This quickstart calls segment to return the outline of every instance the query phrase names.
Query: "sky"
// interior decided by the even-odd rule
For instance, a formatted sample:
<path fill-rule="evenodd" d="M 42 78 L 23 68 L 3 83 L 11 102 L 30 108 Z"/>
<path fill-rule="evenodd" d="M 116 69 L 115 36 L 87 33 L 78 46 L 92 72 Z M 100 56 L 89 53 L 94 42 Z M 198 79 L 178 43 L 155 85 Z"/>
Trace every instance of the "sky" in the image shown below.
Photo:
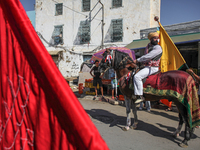
<path fill-rule="evenodd" d="M 163 26 L 165 25 L 169 25 L 186 22 L 198 20 L 200 20 L 200 0 L 161 0 L 161 8 L 160 17 L 160 21 Z M 26 11 L 30 11 L 35 9 L 34 8 L 35 0 L 20 0 Z M 125 1 L 127 0 L 123 0 Z"/>

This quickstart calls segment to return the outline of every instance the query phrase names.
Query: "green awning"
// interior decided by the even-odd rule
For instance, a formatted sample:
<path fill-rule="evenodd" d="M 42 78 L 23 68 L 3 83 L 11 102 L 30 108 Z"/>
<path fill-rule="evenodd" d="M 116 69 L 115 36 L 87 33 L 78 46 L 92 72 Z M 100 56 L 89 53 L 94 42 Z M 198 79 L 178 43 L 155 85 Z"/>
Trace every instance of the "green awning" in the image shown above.
<path fill-rule="evenodd" d="M 200 32 L 196 33 L 186 34 L 171 36 L 172 41 L 176 44 L 180 44 L 189 43 L 196 42 L 200 41 Z M 124 47 L 131 49 L 142 49 L 146 47 L 149 42 L 149 40 L 147 39 L 141 39 L 137 40 L 133 40 L 133 42 L 132 42 L 126 46 Z"/>

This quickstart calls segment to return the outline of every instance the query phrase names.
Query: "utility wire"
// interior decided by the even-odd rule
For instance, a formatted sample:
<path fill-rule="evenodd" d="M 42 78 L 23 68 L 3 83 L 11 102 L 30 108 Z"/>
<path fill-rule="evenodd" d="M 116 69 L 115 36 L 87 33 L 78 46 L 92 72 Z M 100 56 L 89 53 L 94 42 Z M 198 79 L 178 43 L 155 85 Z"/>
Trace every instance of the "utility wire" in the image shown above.
<path fill-rule="evenodd" d="M 73 11 L 86 17 L 87 19 L 89 15 L 86 15 L 82 13 L 71 8 L 67 6 L 63 5 L 65 7 L 71 10 L 72 11 Z M 58 4 L 60 2 L 58 2 L 54 0 L 51 0 Z M 100 19 L 93 18 L 96 20 L 99 20 L 100 22 Z"/>
<path fill-rule="evenodd" d="M 90 40 L 91 38 L 92 37 L 94 33 L 101 23 L 102 22 L 100 22 L 95 29 L 91 35 Z M 91 41 L 92 41 L 92 40 L 91 39 Z"/>
<path fill-rule="evenodd" d="M 53 47 L 56 48 L 60 48 L 66 51 L 76 54 L 83 55 L 82 53 L 78 53 L 78 52 L 71 51 L 67 48 L 62 46 L 57 46 L 50 43 L 43 37 L 41 33 L 37 31 L 38 32 L 36 32 L 41 39 L 45 41 L 48 45 Z"/>
<path fill-rule="evenodd" d="M 89 17 L 88 16 L 84 14 L 73 9 L 64 5 L 63 6 L 75 12 L 85 16 L 85 17 Z M 58 2 L 54 0 L 51 0 L 58 4 L 60 2 Z"/>
<path fill-rule="evenodd" d="M 76 52 L 69 50 L 69 48 L 62 46 L 56 46 L 50 43 L 43 37 L 41 33 L 37 31 L 36 33 L 37 33 L 39 37 L 43 40 L 49 45 L 55 48 L 60 48 L 64 50 L 65 51 L 75 54 L 83 55 L 83 53 L 91 53 L 98 52 L 96 51 L 109 47 L 118 47 L 118 46 L 114 44 L 110 44 L 104 45 L 102 49 L 102 46 L 99 46 L 94 49 L 90 51 L 85 51 L 81 53 L 77 52 Z"/>

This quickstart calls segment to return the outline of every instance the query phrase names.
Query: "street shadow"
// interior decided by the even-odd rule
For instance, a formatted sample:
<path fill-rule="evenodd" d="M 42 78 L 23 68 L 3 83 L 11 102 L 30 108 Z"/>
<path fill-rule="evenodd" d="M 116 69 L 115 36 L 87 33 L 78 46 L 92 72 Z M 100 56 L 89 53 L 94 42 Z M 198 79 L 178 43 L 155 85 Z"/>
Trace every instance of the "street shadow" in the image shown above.
<path fill-rule="evenodd" d="M 177 144 L 179 144 L 183 139 L 182 137 L 184 137 L 184 132 L 181 132 L 180 136 L 181 136 L 181 139 L 172 137 L 172 133 L 177 129 L 175 127 L 171 127 L 160 124 L 158 124 L 160 127 L 165 128 L 169 131 L 165 131 L 153 125 L 143 121 L 139 120 L 138 121 L 138 125 L 136 130 L 144 131 L 154 136 L 168 139 L 168 140 L 172 141 Z M 113 127 L 115 126 L 121 129 L 125 126 L 126 126 L 126 117 L 122 116 L 118 116 L 108 111 L 101 109 L 92 109 L 90 110 L 86 110 L 86 111 L 91 117 L 91 118 L 99 121 L 106 124 L 109 124 L 109 127 Z M 134 121 L 134 120 L 132 117 L 131 120 L 132 124 Z M 197 137 L 196 135 L 191 138 L 195 138 Z M 131 128 L 130 130 L 132 130 Z"/>
<path fill-rule="evenodd" d="M 169 131 L 174 132 L 175 131 L 174 128 L 160 124 L 161 123 L 157 123 L 161 128 L 165 128 Z M 200 137 L 198 137 L 195 133 L 195 129 L 194 132 L 191 137 L 191 139 L 200 138 Z M 184 131 L 181 131 L 181 134 L 180 132 L 179 136 L 184 138 Z M 182 127 L 182 130 L 185 130 L 185 122 Z"/>
<path fill-rule="evenodd" d="M 138 123 L 137 129 L 134 130 L 139 130 L 144 131 L 154 136 L 168 139 L 168 140 L 172 141 L 177 144 L 179 144 L 183 139 L 182 140 L 178 138 L 174 138 L 172 135 L 172 132 L 168 132 L 161 129 L 153 125 L 143 121 L 139 120 Z M 177 129 L 173 127 L 168 127 L 166 126 L 169 130 L 174 132 Z"/>
<path fill-rule="evenodd" d="M 166 112 L 165 114 L 165 112 L 161 112 L 155 111 L 151 109 L 151 112 L 152 114 L 162 116 L 172 120 L 178 121 L 179 117 L 178 118 L 178 114 L 177 112 L 177 117 L 171 115 Z"/>
<path fill-rule="evenodd" d="M 94 100 L 104 101 L 102 102 L 108 102 L 108 97 L 111 98 L 111 95 L 107 94 L 104 93 L 104 98 L 102 98 L 101 93 L 98 93 L 98 97 Z M 74 95 L 78 98 L 92 97 L 91 98 L 92 101 L 95 95 L 79 94 L 79 91 L 73 91 Z M 108 104 L 110 104 L 109 102 Z"/>
<path fill-rule="evenodd" d="M 89 110 L 85 110 L 93 119 L 97 119 L 97 120 L 106 124 L 110 124 L 110 127 L 112 127 L 116 125 L 118 122 L 121 125 L 125 126 L 126 124 L 126 117 L 116 115 L 116 114 L 111 113 L 108 111 L 101 109 L 93 109 Z"/>
<path fill-rule="evenodd" d="M 162 128 L 166 128 L 168 131 L 173 132 L 175 131 L 173 127 L 166 126 L 162 124 L 158 123 L 155 123 L 158 125 Z"/>

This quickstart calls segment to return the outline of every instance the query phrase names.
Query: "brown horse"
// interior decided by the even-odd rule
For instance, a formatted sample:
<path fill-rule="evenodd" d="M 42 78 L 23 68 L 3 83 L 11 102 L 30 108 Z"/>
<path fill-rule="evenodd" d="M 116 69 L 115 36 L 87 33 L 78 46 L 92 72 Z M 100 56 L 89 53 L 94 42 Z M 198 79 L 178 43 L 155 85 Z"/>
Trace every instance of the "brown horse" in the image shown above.
<path fill-rule="evenodd" d="M 149 81 L 144 88 L 144 96 L 146 101 L 157 101 L 161 99 L 170 99 L 174 102 L 178 109 L 179 113 L 179 124 L 177 130 L 173 134 L 174 138 L 178 136 L 181 130 L 183 124 L 185 121 L 185 127 L 184 140 L 179 145 L 182 147 L 188 147 L 187 141 L 189 141 L 192 134 L 196 125 L 200 123 L 200 110 L 198 102 L 198 98 L 197 91 L 195 86 L 195 82 L 190 75 L 185 72 L 181 71 L 170 71 L 172 72 L 160 73 L 157 77 L 158 79 L 152 78 L 148 79 Z M 136 102 L 136 96 L 134 96 L 134 92 L 132 88 L 130 88 L 130 84 L 132 84 L 132 79 L 127 80 L 130 70 L 133 70 L 132 75 L 138 69 L 136 64 L 134 64 L 132 59 L 130 58 L 128 54 L 116 50 L 112 52 L 112 59 L 111 63 L 105 60 L 107 56 L 107 52 L 104 52 L 102 62 L 101 60 L 100 67 L 101 71 L 104 71 L 111 67 L 116 71 L 117 76 L 119 83 L 119 88 L 125 98 L 126 111 L 127 117 L 127 121 L 126 126 L 122 129 L 127 131 L 130 128 L 134 129 L 137 127 L 138 121 L 136 105 L 135 100 Z M 131 125 L 131 116 L 130 118 L 131 106 L 134 116 L 134 124 Z M 193 109 L 196 114 L 196 119 L 192 118 L 191 114 L 195 115 L 194 114 Z M 190 108 L 196 104 L 196 108 Z M 159 89 L 156 83 L 160 84 Z M 156 85 L 151 86 L 151 82 Z M 154 79 L 155 82 L 151 81 L 151 79 Z M 164 88 L 168 86 L 168 89 Z M 148 76 L 151 77 L 153 76 Z"/>

